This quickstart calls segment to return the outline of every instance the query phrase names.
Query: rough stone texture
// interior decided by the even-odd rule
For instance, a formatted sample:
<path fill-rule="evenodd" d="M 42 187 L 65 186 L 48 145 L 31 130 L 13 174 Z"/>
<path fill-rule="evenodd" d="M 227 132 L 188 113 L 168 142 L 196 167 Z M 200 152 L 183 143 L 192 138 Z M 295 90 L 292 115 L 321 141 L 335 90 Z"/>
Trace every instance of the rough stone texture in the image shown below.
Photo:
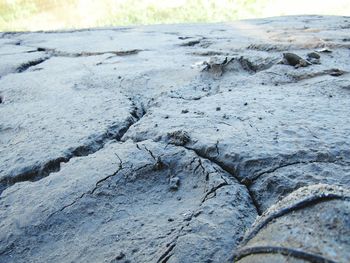
<path fill-rule="evenodd" d="M 271 210 L 278 201 L 297 189 L 322 183 L 334 188 L 349 189 L 350 181 L 350 17 L 301 16 L 241 21 L 229 24 L 191 25 L 167 25 L 58 32 L 0 33 L 0 262 L 222 262 L 230 257 L 258 215 Z M 291 218 L 283 219 L 276 229 L 260 236 L 273 241 L 279 229 L 303 222 L 307 216 L 315 218 L 313 209 L 306 209 Z M 349 259 L 350 243 L 341 243 L 347 230 L 341 226 L 333 238 L 341 245 L 337 260 L 344 263 Z M 251 260 L 284 261 L 283 255 L 268 255 L 262 259 L 253 254 Z M 336 203 L 340 220 L 349 215 L 349 206 Z M 332 257 L 332 248 L 326 246 L 314 253 Z M 328 233 L 321 228 L 316 239 L 328 241 Z M 331 207 L 319 207 L 325 214 Z M 296 192 L 291 195 L 303 199 Z"/>
<path fill-rule="evenodd" d="M 277 262 L 286 261 L 291 258 L 305 262 L 349 262 L 350 258 L 350 253 L 346 250 L 350 245 L 350 226 L 349 222 L 350 200 L 350 191 L 342 188 L 326 185 L 314 185 L 308 187 L 300 188 L 278 203 L 274 205 L 255 222 L 243 241 L 242 246 L 236 253 L 235 259 L 239 262 L 256 262 L 256 256 L 260 254 L 261 258 L 267 257 L 261 261 Z M 284 259 L 280 260 L 283 254 Z"/>

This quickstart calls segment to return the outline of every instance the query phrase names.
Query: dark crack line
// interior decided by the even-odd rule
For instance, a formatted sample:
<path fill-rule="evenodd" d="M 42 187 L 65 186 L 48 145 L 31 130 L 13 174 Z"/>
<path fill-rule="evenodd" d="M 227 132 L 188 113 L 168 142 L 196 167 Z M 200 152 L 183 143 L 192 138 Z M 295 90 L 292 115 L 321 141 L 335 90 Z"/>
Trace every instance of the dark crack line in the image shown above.
<path fill-rule="evenodd" d="M 77 198 L 70 203 L 64 206 L 58 210 L 50 214 L 47 218 L 47 220 L 58 213 L 61 212 L 69 207 L 73 206 L 75 204 L 85 196 L 85 195 L 90 194 L 92 195 L 100 186 L 100 184 L 104 182 L 112 177 L 116 176 L 123 168 L 121 165 L 123 164 L 119 162 L 119 166 L 117 170 L 113 173 L 103 178 L 96 182 L 95 186 L 92 190 L 85 192 L 82 194 Z"/>
<path fill-rule="evenodd" d="M 246 245 L 248 241 L 252 239 L 256 234 L 270 222 L 286 214 L 320 203 L 338 199 L 343 200 L 345 199 L 350 200 L 350 196 L 343 196 L 339 194 L 329 193 L 321 193 L 321 194 L 314 196 L 309 197 L 302 200 L 298 202 L 288 206 L 266 217 L 263 221 L 259 223 L 251 229 L 249 233 L 242 242 L 241 245 Z"/>
<path fill-rule="evenodd" d="M 145 149 L 155 161 L 157 161 L 156 157 L 154 155 L 151 150 L 150 150 L 145 146 L 147 145 L 143 145 Z"/>
<path fill-rule="evenodd" d="M 180 44 L 179 45 L 179 46 L 186 47 L 192 47 L 197 45 L 201 43 L 202 39 L 203 40 L 205 39 L 203 38 L 199 39 L 196 39 L 184 42 Z"/>
<path fill-rule="evenodd" d="M 29 181 L 33 182 L 38 181 L 50 175 L 51 173 L 60 171 L 62 163 L 68 163 L 72 158 L 77 157 L 87 156 L 96 152 L 103 148 L 106 143 L 111 140 L 115 140 L 120 141 L 120 140 L 134 122 L 129 118 L 125 126 L 120 129 L 116 129 L 112 126 L 103 134 L 96 139 L 89 142 L 85 145 L 79 146 L 72 150 L 65 156 L 54 159 L 47 162 L 40 166 L 36 166 L 29 171 L 24 172 L 15 176 L 8 176 L 3 178 L 0 182 L 0 193 L 7 188 L 15 184 L 20 182 Z"/>
<path fill-rule="evenodd" d="M 259 216 L 262 215 L 262 209 L 261 209 L 259 204 L 256 198 L 255 197 L 254 193 L 248 185 L 245 185 L 247 189 L 248 193 L 253 204 L 256 209 L 257 212 Z"/>
<path fill-rule="evenodd" d="M 217 155 L 218 157 L 220 155 L 219 148 L 219 141 L 218 139 L 215 145 L 215 147 Z"/>
<path fill-rule="evenodd" d="M 181 237 L 185 236 L 187 234 L 185 233 L 182 234 L 183 230 L 184 232 L 184 227 L 186 226 L 181 226 L 181 227 L 178 231 L 178 232 L 172 241 L 167 244 L 167 249 L 164 251 L 156 262 L 159 263 L 164 263 L 168 262 L 168 261 L 173 254 L 173 252 L 177 244 L 177 240 Z M 185 225 L 187 226 L 190 224 L 188 223 Z M 192 215 L 191 218 L 189 221 L 192 219 Z M 193 216 L 193 213 L 192 214 Z"/>
<path fill-rule="evenodd" d="M 290 163 L 287 163 L 273 168 L 263 172 L 261 172 L 249 178 L 246 178 L 247 184 L 250 185 L 256 180 L 262 176 L 263 176 L 266 174 L 274 173 L 275 172 L 280 169 L 291 166 L 301 164 L 323 163 L 331 163 L 341 165 L 350 165 L 350 164 L 344 163 L 338 160 L 327 160 L 323 161 L 317 160 L 313 160 L 309 161 L 298 161 Z"/>
<path fill-rule="evenodd" d="M 214 187 L 208 191 L 204 197 L 203 196 L 202 203 L 203 203 L 210 199 L 215 197 L 216 195 L 216 191 L 221 188 L 225 186 L 230 185 L 230 184 L 225 181 Z M 212 195 L 214 196 L 211 196 Z"/>
<path fill-rule="evenodd" d="M 200 213 L 200 208 L 205 202 L 214 197 L 209 197 L 210 195 L 214 193 L 215 194 L 214 198 L 216 195 L 216 191 L 225 186 L 230 185 L 226 180 L 225 176 L 221 176 L 221 177 L 224 182 L 223 182 L 218 185 L 214 187 L 208 192 L 207 193 L 202 200 L 198 208 L 193 211 L 192 210 L 190 217 L 185 221 L 190 221 L 187 223 L 179 229 L 177 236 L 169 243 L 167 244 L 169 245 L 166 250 L 159 258 L 156 263 L 166 263 L 170 259 L 177 244 L 178 237 L 182 237 L 186 235 L 186 233 L 181 233 L 184 231 L 184 227 L 189 225 L 193 217 L 197 217 Z M 193 163 L 193 158 L 191 162 Z"/>
<path fill-rule="evenodd" d="M 127 50 L 123 51 L 113 51 L 93 52 L 79 52 L 73 53 L 75 52 L 69 52 L 59 51 L 55 49 L 41 47 L 37 47 L 37 51 L 40 52 L 45 52 L 53 56 L 62 57 L 80 57 L 97 56 L 107 54 L 113 54 L 117 56 L 122 56 L 135 55 L 144 50 L 136 49 Z"/>
<path fill-rule="evenodd" d="M 200 158 L 198 158 L 198 165 L 195 167 L 194 172 L 196 172 L 200 167 L 202 170 L 204 174 L 205 172 L 205 168 L 203 166 L 202 162 Z"/>
<path fill-rule="evenodd" d="M 310 253 L 296 249 L 283 247 L 273 246 L 258 246 L 256 247 L 250 247 L 239 250 L 233 258 L 234 260 L 231 262 L 237 261 L 241 259 L 250 255 L 259 254 L 279 254 L 283 255 L 287 257 L 292 257 L 301 259 L 316 263 L 337 263 L 334 261 L 316 254 Z"/>
<path fill-rule="evenodd" d="M 178 238 L 178 235 L 175 240 L 170 244 L 166 250 L 160 257 L 157 261 L 157 263 L 166 263 L 170 258 L 173 254 L 171 253 L 174 249 L 176 245 L 176 242 Z"/>
<path fill-rule="evenodd" d="M 116 170 L 113 174 L 109 175 L 104 178 L 99 180 L 100 181 L 97 181 L 94 189 L 90 191 L 92 195 L 93 194 L 94 194 L 97 189 L 99 188 L 100 184 L 104 182 L 112 177 L 116 176 L 123 168 L 121 165 L 121 164 L 120 162 L 118 170 Z"/>
<path fill-rule="evenodd" d="M 247 191 L 249 195 L 253 205 L 255 208 L 258 215 L 261 215 L 261 210 L 259 205 L 253 194 L 250 189 L 248 184 L 244 180 L 240 180 L 238 176 L 236 171 L 231 168 L 228 167 L 224 164 L 217 160 L 202 153 L 198 150 L 184 146 L 179 146 L 193 152 L 198 156 L 211 162 L 212 163 L 216 164 L 218 166 L 224 171 L 231 175 L 233 178 L 237 180 L 237 182 L 246 187 Z"/>
<path fill-rule="evenodd" d="M 46 58 L 41 58 L 27 62 L 23 64 L 16 69 L 16 73 L 21 73 L 26 71 L 30 68 L 40 64 L 51 58 L 52 57 L 44 57 Z"/>
<path fill-rule="evenodd" d="M 0 181 L 0 194 L 9 187 L 17 183 L 22 182 L 29 181 L 33 182 L 38 181 L 50 175 L 51 173 L 60 171 L 62 163 L 67 163 L 71 159 L 75 157 L 84 157 L 94 153 L 98 151 L 104 147 L 106 143 L 112 140 L 120 141 L 126 132 L 144 116 L 145 112 L 143 110 L 142 115 L 137 115 L 139 118 L 135 118 L 132 113 L 130 117 L 122 124 L 116 124 L 109 127 L 106 132 L 102 134 L 95 139 L 90 141 L 85 145 L 79 146 L 72 150 L 68 154 L 49 161 L 41 165 L 35 167 L 31 167 L 24 172 L 21 173 L 14 176 L 7 176 L 3 177 Z M 133 112 L 137 110 L 135 104 L 133 104 L 134 109 Z"/>
<path fill-rule="evenodd" d="M 13 71 L 11 71 L 3 75 L 0 75 L 0 79 L 8 75 L 12 74 L 21 73 L 26 71 L 32 67 L 33 67 L 42 63 L 50 59 L 52 57 L 48 56 L 47 57 L 39 58 L 34 60 L 30 60 L 24 63 L 23 63 L 19 66 Z"/>
<path fill-rule="evenodd" d="M 144 165 L 140 167 L 139 166 L 136 170 L 135 168 L 135 172 L 137 172 L 147 167 L 153 166 L 152 167 L 154 166 L 154 163 L 149 163 Z"/>

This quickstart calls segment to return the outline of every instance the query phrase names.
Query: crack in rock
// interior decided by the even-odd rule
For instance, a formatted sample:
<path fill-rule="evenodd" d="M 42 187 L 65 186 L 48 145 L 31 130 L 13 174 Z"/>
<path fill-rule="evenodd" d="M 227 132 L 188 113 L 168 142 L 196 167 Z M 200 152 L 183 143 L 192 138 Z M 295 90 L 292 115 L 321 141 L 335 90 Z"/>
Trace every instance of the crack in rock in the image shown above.
<path fill-rule="evenodd" d="M 184 146 L 181 147 L 185 147 L 184 148 L 193 152 L 198 156 L 211 162 L 215 164 L 221 168 L 221 169 L 229 174 L 235 179 L 242 185 L 246 187 L 253 205 L 255 208 L 258 215 L 261 215 L 261 209 L 259 205 L 257 200 L 254 197 L 254 196 L 249 187 L 249 184 L 245 183 L 245 181 L 244 180 L 240 180 L 238 176 L 237 177 L 237 172 L 231 168 L 227 167 L 226 165 L 215 159 L 211 157 L 206 155 L 198 150 Z"/>
<path fill-rule="evenodd" d="M 170 258 L 173 254 L 170 253 L 174 250 L 174 249 L 176 245 L 176 242 L 179 237 L 180 236 L 176 236 L 174 240 L 169 244 L 166 250 L 160 257 L 157 261 L 157 263 L 166 263 Z"/>
<path fill-rule="evenodd" d="M 38 46 L 37 51 L 41 52 L 45 52 L 53 56 L 64 57 L 80 57 L 97 56 L 107 54 L 113 54 L 117 56 L 122 56 L 135 55 L 142 51 L 146 51 L 145 50 L 137 49 L 125 50 L 117 51 L 113 51 L 93 52 L 78 52 L 74 53 L 62 51 L 50 48 L 39 47 Z"/>
<path fill-rule="evenodd" d="M 14 176 L 9 176 L 5 177 L 0 180 L 0 195 L 4 190 L 13 185 L 20 182 L 29 181 L 33 182 L 38 181 L 50 175 L 51 173 L 60 171 L 61 167 L 61 163 L 65 163 L 69 162 L 71 158 L 78 157 L 87 156 L 96 152 L 103 148 L 106 143 L 112 140 L 121 141 L 124 134 L 146 114 L 146 112 L 142 104 L 139 108 L 135 102 L 130 99 L 132 103 L 132 107 L 133 109 L 130 113 L 131 117 L 130 117 L 122 124 L 116 124 L 109 127 L 106 132 L 96 137 L 94 140 L 90 141 L 84 145 L 82 145 L 70 150 L 68 154 L 49 161 L 41 165 L 33 167 L 28 167 L 25 172 L 23 172 Z M 157 163 L 161 160 L 157 160 Z"/>
<path fill-rule="evenodd" d="M 21 73 L 26 71 L 30 68 L 34 66 L 38 65 L 44 62 L 49 59 L 51 58 L 49 57 L 45 57 L 47 58 L 41 58 L 27 62 L 18 67 L 16 70 L 17 73 Z"/>
<path fill-rule="evenodd" d="M 225 186 L 230 185 L 230 184 L 225 181 L 216 186 L 211 189 L 206 194 L 202 200 L 202 204 L 203 203 L 210 199 L 215 197 L 216 195 L 216 191 L 221 188 Z"/>
<path fill-rule="evenodd" d="M 123 126 L 119 125 L 111 126 L 104 134 L 100 135 L 95 139 L 91 141 L 84 145 L 79 146 L 73 149 L 68 153 L 64 156 L 59 157 L 53 160 L 48 161 L 42 165 L 28 168 L 28 170 L 20 174 L 13 176 L 9 176 L 5 177 L 0 180 L 0 194 L 7 188 L 17 183 L 27 181 L 32 181 L 30 182 L 38 181 L 50 175 L 51 173 L 60 171 L 61 167 L 61 163 L 67 163 L 71 159 L 75 157 L 87 156 L 96 152 L 103 148 L 105 144 L 109 141 L 114 140 L 120 141 L 123 136 L 133 124 L 137 123 L 133 118 L 129 118 Z"/>
<path fill-rule="evenodd" d="M 100 184 L 109 179 L 112 177 L 116 176 L 123 168 L 122 166 L 122 162 L 120 162 L 119 165 L 118 169 L 113 173 L 103 178 L 96 182 L 95 187 L 91 190 L 82 194 L 77 198 L 70 203 L 64 206 L 58 210 L 50 214 L 47 218 L 47 220 L 49 219 L 56 214 L 60 212 L 61 212 L 67 208 L 72 206 L 75 204 L 86 195 L 89 194 L 93 195 L 95 191 L 99 188 Z"/>
<path fill-rule="evenodd" d="M 241 244 L 242 245 L 246 244 L 249 240 L 253 238 L 260 230 L 270 222 L 277 218 L 281 217 L 286 214 L 289 213 L 308 207 L 321 202 L 325 202 L 338 199 L 343 200 L 348 199 L 346 200 L 350 200 L 350 196 L 344 196 L 337 193 L 332 193 L 326 192 L 328 193 L 322 193 L 318 195 L 312 196 L 299 201 L 276 212 L 268 216 L 261 222 L 252 228 Z"/>
<path fill-rule="evenodd" d="M 303 251 L 295 249 L 282 247 L 272 246 L 258 246 L 256 247 L 250 247 L 240 250 L 235 256 L 234 260 L 238 261 L 239 260 L 247 256 L 255 254 L 264 254 L 268 253 L 285 255 L 286 257 L 287 255 L 290 260 L 290 257 L 305 260 L 309 262 L 320 263 L 337 263 L 334 261 L 316 254 L 310 253 Z"/>
<path fill-rule="evenodd" d="M 303 161 L 299 161 L 288 163 L 283 164 L 276 167 L 274 167 L 266 171 L 261 172 L 253 176 L 243 179 L 248 185 L 250 185 L 259 178 L 264 175 L 267 174 L 273 173 L 280 169 L 291 166 L 296 165 L 303 164 L 322 163 L 330 163 L 342 165 L 350 165 L 350 163 L 344 163 L 338 160 L 334 160 L 330 159 L 331 160 L 317 160 Z"/>

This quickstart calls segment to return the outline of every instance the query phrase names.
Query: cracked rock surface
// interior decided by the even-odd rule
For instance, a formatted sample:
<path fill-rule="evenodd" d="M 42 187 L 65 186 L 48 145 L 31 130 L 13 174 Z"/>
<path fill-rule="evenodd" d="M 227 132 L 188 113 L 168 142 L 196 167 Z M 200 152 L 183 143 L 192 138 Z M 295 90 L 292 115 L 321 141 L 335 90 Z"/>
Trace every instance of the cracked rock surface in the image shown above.
<path fill-rule="evenodd" d="M 283 262 L 287 253 L 296 262 L 348 262 L 350 255 L 349 226 L 350 146 L 350 17 L 299 16 L 240 21 L 228 24 L 168 25 L 97 29 L 58 32 L 2 33 L 0 39 L 0 262 L 221 262 L 238 260 L 242 262 Z M 342 195 L 327 202 L 317 202 L 295 211 L 293 205 L 308 203 L 321 195 Z M 287 209 L 294 211 L 269 220 Z M 286 55 L 299 61 L 286 61 Z M 302 240 L 308 240 L 314 244 L 306 245 Z M 315 231 L 314 236 L 305 230 Z M 319 228 L 311 228 L 320 222 Z"/>

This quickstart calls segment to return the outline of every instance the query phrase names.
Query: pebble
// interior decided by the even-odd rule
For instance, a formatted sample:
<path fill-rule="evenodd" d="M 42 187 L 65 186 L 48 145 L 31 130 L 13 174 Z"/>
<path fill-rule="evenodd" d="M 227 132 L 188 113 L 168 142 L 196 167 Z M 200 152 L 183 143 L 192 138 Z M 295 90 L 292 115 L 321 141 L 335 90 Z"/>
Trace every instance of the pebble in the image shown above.
<path fill-rule="evenodd" d="M 177 190 L 179 186 L 180 182 L 180 178 L 178 177 L 175 177 L 171 178 L 169 182 L 170 188 L 172 190 Z"/>

